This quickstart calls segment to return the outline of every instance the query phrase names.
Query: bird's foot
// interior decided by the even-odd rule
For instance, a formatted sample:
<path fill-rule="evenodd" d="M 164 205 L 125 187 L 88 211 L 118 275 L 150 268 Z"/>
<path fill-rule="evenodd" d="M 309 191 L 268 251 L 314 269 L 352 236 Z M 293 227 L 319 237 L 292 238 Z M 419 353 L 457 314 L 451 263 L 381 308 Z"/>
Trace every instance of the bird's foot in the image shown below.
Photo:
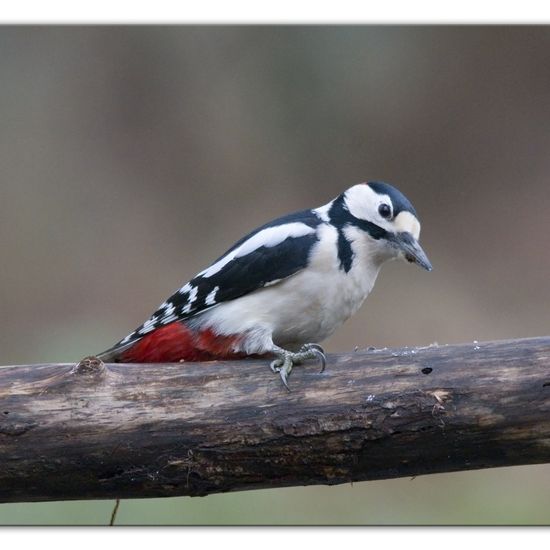
<path fill-rule="evenodd" d="M 326 357 L 323 348 L 317 344 L 312 343 L 304 345 L 298 352 L 293 352 L 282 349 L 274 351 L 277 356 L 275 360 L 271 362 L 270 367 L 272 371 L 279 374 L 284 385 L 290 391 L 288 383 L 288 378 L 294 366 L 300 364 L 309 359 L 318 359 L 321 364 L 320 374 L 325 370 L 326 362 Z"/>

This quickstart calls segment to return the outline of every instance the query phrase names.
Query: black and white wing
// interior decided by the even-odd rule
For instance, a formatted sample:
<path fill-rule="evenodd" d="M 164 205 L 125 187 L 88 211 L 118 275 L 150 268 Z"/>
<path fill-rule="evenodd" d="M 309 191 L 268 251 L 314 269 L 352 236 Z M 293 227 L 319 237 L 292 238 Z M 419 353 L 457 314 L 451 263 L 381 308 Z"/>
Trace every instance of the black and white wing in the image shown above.
<path fill-rule="evenodd" d="M 201 272 L 162 303 L 149 319 L 106 353 L 129 347 L 146 334 L 164 325 L 177 321 L 182 321 L 227 301 L 233 300 L 263 287 L 274 285 L 298 272 L 307 265 L 311 249 L 318 239 L 317 228 L 323 221 L 313 210 L 307 210 L 280 218 L 257 229 L 239 241 L 209 267 Z"/>

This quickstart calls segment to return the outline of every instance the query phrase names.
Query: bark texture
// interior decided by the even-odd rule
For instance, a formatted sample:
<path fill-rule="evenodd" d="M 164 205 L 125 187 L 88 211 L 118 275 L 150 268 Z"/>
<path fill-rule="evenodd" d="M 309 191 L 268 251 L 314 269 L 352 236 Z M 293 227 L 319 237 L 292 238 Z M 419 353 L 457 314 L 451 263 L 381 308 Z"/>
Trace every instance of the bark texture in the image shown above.
<path fill-rule="evenodd" d="M 0 502 L 193 495 L 203 495 L 225 491 L 316 484 L 328 484 L 502 466 L 550 462 L 550 337 L 523 340 L 366 351 L 329 356 L 326 373 L 318 374 L 314 365 L 296 367 L 289 381 L 293 391 L 288 393 L 264 360 L 175 364 L 119 365 L 84 360 L 78 365 L 32 365 L 0 368 Z"/>

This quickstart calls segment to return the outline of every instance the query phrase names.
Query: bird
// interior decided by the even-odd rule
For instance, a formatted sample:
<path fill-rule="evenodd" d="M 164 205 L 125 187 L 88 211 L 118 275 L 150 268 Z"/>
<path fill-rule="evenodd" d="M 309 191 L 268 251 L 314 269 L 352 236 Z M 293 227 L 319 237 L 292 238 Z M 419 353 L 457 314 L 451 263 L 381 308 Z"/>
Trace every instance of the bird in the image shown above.
<path fill-rule="evenodd" d="M 326 355 L 320 344 L 358 310 L 372 290 L 382 265 L 392 259 L 403 259 L 431 272 L 432 265 L 419 243 L 420 223 L 414 206 L 394 185 L 381 181 L 370 181 L 353 185 L 325 205 L 282 216 L 259 227 L 238 241 L 208 267 L 182 286 L 159 306 L 145 322 L 109 349 L 96 356 L 104 362 L 134 363 L 187 362 L 238 359 L 248 357 L 271 357 L 270 369 L 279 375 L 285 387 L 290 390 L 288 379 L 293 367 L 311 359 L 320 360 L 322 373 L 326 364 Z"/>

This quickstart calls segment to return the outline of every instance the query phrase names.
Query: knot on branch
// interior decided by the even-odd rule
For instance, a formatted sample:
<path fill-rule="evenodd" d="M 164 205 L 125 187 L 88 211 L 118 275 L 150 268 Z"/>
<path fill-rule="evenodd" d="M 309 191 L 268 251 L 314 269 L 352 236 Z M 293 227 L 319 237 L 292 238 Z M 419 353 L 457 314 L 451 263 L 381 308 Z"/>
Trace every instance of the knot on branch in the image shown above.
<path fill-rule="evenodd" d="M 106 370 L 105 365 L 102 360 L 94 356 L 89 356 L 82 359 L 79 363 L 75 365 L 71 371 L 71 374 L 80 375 L 92 376 L 96 377 L 103 376 Z"/>

